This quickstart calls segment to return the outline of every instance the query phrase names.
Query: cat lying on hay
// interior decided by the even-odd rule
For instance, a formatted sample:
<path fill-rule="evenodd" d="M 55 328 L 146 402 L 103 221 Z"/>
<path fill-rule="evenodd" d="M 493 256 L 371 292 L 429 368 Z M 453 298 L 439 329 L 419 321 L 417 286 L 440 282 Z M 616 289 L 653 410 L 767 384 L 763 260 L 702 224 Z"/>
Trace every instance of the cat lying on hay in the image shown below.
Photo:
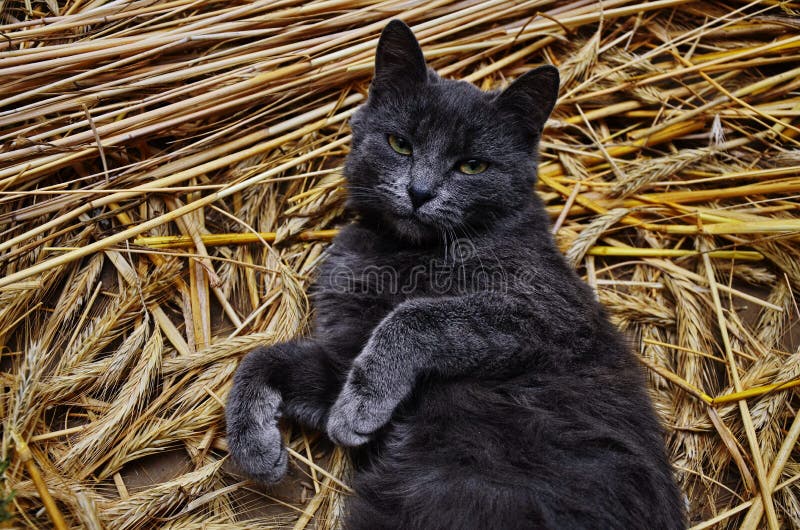
<path fill-rule="evenodd" d="M 313 336 L 257 349 L 242 360 L 227 405 L 228 444 L 233 457 L 244 472 L 263 483 L 279 482 L 287 470 L 287 456 L 276 421 L 282 416 L 326 432 L 334 442 L 353 448 L 355 496 L 346 504 L 345 529 L 510 529 L 527 528 L 668 529 L 684 527 L 683 504 L 666 457 L 661 432 L 636 361 L 584 283 L 562 258 L 551 237 L 546 212 L 532 188 L 537 176 L 537 149 L 542 130 L 558 96 L 559 77 L 556 68 L 544 65 L 521 76 L 502 92 L 483 92 L 467 82 L 443 79 L 427 67 L 414 35 L 403 22 L 393 21 L 384 29 L 377 48 L 374 77 L 367 101 L 350 120 L 354 139 L 345 167 L 350 205 L 360 218 L 342 230 L 330 247 L 313 291 L 316 314 Z"/>

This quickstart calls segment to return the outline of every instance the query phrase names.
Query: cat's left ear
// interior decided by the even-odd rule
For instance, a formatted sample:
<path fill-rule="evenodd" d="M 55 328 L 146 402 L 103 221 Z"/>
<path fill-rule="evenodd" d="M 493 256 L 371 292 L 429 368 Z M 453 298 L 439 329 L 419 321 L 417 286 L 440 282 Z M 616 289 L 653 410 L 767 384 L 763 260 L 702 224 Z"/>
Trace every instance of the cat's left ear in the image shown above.
<path fill-rule="evenodd" d="M 371 91 L 399 88 L 399 87 L 412 88 L 416 85 L 424 83 L 427 79 L 428 71 L 422 51 L 411 29 L 402 21 L 396 19 L 389 22 L 382 32 L 378 43 L 375 60 L 375 70 L 371 88 Z"/>
<path fill-rule="evenodd" d="M 559 72 L 554 66 L 546 65 L 534 69 L 526 73 L 517 79 L 498 96 L 497 101 L 500 108 L 513 114 L 528 131 L 532 135 L 540 135 L 545 123 L 553 109 L 558 98 L 559 82 Z"/>

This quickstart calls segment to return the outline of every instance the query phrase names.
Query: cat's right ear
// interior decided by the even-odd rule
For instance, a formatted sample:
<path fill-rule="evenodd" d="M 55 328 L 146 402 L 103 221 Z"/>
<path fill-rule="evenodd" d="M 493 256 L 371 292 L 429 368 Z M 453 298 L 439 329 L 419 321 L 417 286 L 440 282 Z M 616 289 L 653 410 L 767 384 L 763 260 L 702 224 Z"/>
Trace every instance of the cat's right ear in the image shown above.
<path fill-rule="evenodd" d="M 382 32 L 378 43 L 375 60 L 375 70 L 370 92 L 372 94 L 389 89 L 404 88 L 411 88 L 415 85 L 425 83 L 428 74 L 427 68 L 422 51 L 411 29 L 402 21 L 396 19 L 389 22 Z"/>

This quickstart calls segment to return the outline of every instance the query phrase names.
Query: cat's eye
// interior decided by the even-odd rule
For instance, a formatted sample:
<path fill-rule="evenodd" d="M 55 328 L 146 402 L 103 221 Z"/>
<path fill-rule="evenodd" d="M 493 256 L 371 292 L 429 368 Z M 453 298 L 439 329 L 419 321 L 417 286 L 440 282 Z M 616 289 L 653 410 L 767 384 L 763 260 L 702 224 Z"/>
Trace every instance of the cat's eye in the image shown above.
<path fill-rule="evenodd" d="M 470 175 L 477 174 L 484 172 L 488 167 L 488 163 L 484 161 L 475 159 L 470 159 L 462 162 L 458 165 L 458 170 L 462 173 Z"/>
<path fill-rule="evenodd" d="M 403 138 L 389 133 L 388 138 L 388 142 L 394 151 L 400 154 L 406 155 L 410 155 L 412 152 L 412 146 L 410 142 Z"/>

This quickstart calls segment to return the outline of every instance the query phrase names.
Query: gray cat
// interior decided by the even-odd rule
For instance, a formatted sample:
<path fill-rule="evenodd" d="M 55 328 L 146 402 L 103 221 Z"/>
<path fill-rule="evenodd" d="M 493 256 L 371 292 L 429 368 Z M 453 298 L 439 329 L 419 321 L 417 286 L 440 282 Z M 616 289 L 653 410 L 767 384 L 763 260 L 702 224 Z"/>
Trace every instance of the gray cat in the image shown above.
<path fill-rule="evenodd" d="M 537 174 L 537 148 L 543 126 L 556 101 L 559 83 L 557 69 L 546 65 L 524 74 L 502 92 L 483 92 L 469 83 L 443 79 L 427 67 L 416 39 L 406 24 L 393 20 L 381 33 L 369 99 L 352 118 L 353 143 L 345 165 L 350 207 L 359 217 L 336 237 L 321 268 L 313 294 L 316 311 L 313 336 L 251 351 L 238 369 L 227 405 L 228 443 L 232 456 L 245 473 L 265 483 L 278 482 L 286 472 L 287 460 L 277 422 L 281 416 L 327 432 L 332 441 L 353 448 L 355 496 L 347 502 L 346 529 L 414 529 L 621 528 L 683 528 L 683 505 L 665 454 L 661 430 L 647 396 L 642 374 L 619 332 L 615 330 L 585 284 L 565 262 L 551 238 L 543 205 L 532 190 Z"/>

